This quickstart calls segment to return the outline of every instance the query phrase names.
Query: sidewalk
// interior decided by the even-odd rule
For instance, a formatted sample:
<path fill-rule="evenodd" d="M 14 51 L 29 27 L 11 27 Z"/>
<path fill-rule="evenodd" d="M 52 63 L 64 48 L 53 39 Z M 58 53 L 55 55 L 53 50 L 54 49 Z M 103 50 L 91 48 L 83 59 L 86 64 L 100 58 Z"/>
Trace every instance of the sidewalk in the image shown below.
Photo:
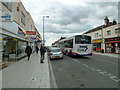
<path fill-rule="evenodd" d="M 49 70 L 48 61 L 46 55 L 45 56 L 44 62 L 42 65 L 40 62 L 40 54 L 37 54 L 35 53 L 31 55 L 31 57 L 30 61 L 27 61 L 27 58 L 25 58 L 8 67 L 2 70 L 2 88 L 50 88 L 50 79 Z"/>
<path fill-rule="evenodd" d="M 120 55 L 116 54 L 107 53 L 95 52 L 94 50 L 93 54 L 102 55 L 112 57 L 116 58 L 120 58 Z"/>

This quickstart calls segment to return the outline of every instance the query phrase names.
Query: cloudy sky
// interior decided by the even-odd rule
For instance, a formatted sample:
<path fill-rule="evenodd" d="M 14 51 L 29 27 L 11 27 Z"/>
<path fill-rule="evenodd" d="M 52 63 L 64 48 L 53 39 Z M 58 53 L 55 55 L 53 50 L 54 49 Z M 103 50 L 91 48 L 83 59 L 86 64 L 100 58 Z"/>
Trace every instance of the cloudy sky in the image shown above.
<path fill-rule="evenodd" d="M 111 22 L 114 19 L 118 20 L 118 4 L 117 0 L 112 0 L 115 2 L 113 2 L 110 0 L 107 1 L 107 2 L 100 0 L 101 2 L 96 1 L 98 2 L 89 1 L 89 2 L 86 0 L 83 2 L 80 0 L 21 0 L 27 11 L 30 12 L 31 15 L 35 23 L 36 28 L 37 28 L 41 35 L 42 37 L 43 27 L 43 16 L 49 16 L 49 18 L 45 18 L 44 21 L 45 19 L 44 25 L 45 23 L 45 35 L 46 45 L 50 45 L 61 37 L 67 37 L 72 36 L 77 34 L 81 34 L 91 29 L 104 24 L 104 22 L 103 20 L 105 16 L 108 16 Z"/>

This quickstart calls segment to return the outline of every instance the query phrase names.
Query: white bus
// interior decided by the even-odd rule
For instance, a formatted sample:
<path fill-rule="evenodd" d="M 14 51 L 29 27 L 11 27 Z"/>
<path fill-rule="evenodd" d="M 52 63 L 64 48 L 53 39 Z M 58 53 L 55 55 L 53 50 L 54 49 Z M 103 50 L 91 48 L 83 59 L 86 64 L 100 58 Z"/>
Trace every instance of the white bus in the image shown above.
<path fill-rule="evenodd" d="M 87 55 L 91 56 L 92 54 L 92 47 L 91 40 L 91 36 L 85 35 L 77 35 L 67 38 L 64 39 L 58 42 L 58 47 L 60 47 L 64 55 L 65 54 L 71 56 L 89 56 Z"/>

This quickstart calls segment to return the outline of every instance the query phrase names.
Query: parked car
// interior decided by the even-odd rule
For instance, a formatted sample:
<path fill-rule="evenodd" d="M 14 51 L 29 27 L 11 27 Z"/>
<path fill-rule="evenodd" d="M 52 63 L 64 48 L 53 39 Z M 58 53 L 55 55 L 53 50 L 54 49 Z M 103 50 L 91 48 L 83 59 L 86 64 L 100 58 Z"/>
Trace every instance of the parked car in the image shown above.
<path fill-rule="evenodd" d="M 60 48 L 52 47 L 49 49 L 48 55 L 51 61 L 53 59 L 59 58 L 63 59 L 63 54 Z"/>

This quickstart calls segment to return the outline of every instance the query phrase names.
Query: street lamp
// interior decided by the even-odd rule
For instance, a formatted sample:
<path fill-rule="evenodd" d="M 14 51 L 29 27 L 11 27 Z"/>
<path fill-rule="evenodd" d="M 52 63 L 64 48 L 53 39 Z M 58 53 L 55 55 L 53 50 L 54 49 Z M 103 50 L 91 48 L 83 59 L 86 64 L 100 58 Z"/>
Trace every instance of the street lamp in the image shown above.
<path fill-rule="evenodd" d="M 44 18 L 49 18 L 49 16 L 43 16 L 43 44 L 45 44 L 44 35 Z"/>

